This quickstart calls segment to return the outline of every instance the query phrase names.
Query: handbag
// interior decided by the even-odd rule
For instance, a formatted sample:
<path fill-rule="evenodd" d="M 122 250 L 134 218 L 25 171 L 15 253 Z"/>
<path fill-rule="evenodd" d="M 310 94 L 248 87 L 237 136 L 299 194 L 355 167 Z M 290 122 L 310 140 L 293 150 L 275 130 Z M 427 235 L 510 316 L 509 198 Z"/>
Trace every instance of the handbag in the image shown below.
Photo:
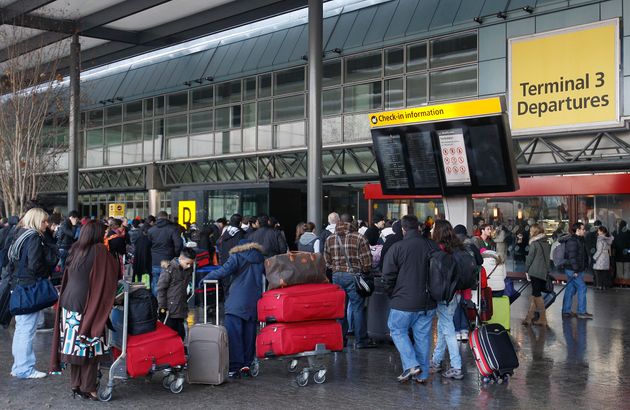
<path fill-rule="evenodd" d="M 547 274 L 546 279 L 546 281 L 544 289 L 542 291 L 545 293 L 553 293 L 554 291 L 554 279 L 551 275 Z"/>
<path fill-rule="evenodd" d="M 10 313 L 15 316 L 34 313 L 51 306 L 57 302 L 58 298 L 58 292 L 52 284 L 50 280 L 44 278 L 37 280 L 34 284 L 28 285 L 16 285 L 12 291 L 10 299 Z"/>
<path fill-rule="evenodd" d="M 344 255 L 350 274 L 353 275 L 356 290 L 359 295 L 365 298 L 371 296 L 375 288 L 374 280 L 373 276 L 369 276 L 362 273 L 353 272 L 351 263 L 347 254 L 344 247 L 341 242 L 338 235 L 336 235 L 336 240 L 341 250 Z"/>

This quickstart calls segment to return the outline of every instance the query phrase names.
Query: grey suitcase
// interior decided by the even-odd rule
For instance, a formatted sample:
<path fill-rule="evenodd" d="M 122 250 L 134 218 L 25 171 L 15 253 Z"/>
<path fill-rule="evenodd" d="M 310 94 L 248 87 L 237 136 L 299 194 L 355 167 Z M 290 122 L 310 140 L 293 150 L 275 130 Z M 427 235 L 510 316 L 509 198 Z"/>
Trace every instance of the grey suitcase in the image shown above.
<path fill-rule="evenodd" d="M 218 281 L 214 280 L 204 281 L 204 295 L 207 295 L 206 288 L 208 284 L 214 284 L 216 287 L 215 297 L 216 301 L 216 325 L 207 324 L 207 298 L 204 296 L 204 323 L 195 325 L 190 329 L 188 337 L 188 350 L 189 354 L 188 365 L 188 383 L 195 384 L 202 384 L 219 385 L 225 382 L 228 376 L 229 364 L 228 336 L 225 327 L 219 325 L 219 314 Z"/>

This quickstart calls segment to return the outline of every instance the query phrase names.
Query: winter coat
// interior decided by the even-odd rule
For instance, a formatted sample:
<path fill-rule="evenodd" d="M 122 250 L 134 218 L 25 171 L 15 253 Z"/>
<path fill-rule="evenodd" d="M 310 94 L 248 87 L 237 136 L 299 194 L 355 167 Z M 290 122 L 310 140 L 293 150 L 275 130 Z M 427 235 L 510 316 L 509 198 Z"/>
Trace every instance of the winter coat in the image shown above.
<path fill-rule="evenodd" d="M 72 225 L 72 224 L 69 218 L 68 218 L 59 226 L 57 234 L 59 238 L 58 245 L 59 249 L 69 250 L 72 245 L 75 241 L 76 232 L 78 227 L 77 225 Z"/>
<path fill-rule="evenodd" d="M 546 280 L 549 270 L 549 266 L 551 247 L 544 233 L 542 233 L 531 238 L 529 242 L 529 251 L 526 257 L 525 266 L 526 264 L 526 271 L 531 277 L 535 277 L 539 279 Z"/>
<path fill-rule="evenodd" d="M 627 226 L 615 232 L 613 243 L 613 247 L 615 256 L 615 260 L 619 262 L 630 262 L 630 230 Z"/>
<path fill-rule="evenodd" d="M 589 264 L 589 255 L 585 245 L 583 237 L 572 234 L 568 236 L 559 238 L 560 243 L 565 243 L 565 258 L 567 262 L 564 268 L 572 270 L 577 273 L 585 271 Z"/>
<path fill-rule="evenodd" d="M 161 261 L 165 260 L 169 261 L 180 254 L 183 244 L 178 227 L 166 219 L 158 219 L 157 223 L 148 230 L 148 238 L 151 243 L 151 260 L 152 266 L 160 266 Z"/>
<path fill-rule="evenodd" d="M 379 265 L 379 270 L 382 272 L 383 265 L 385 257 L 387 253 L 393 244 L 403 240 L 403 236 L 401 223 L 397 220 L 392 226 L 393 234 L 388 236 L 385 241 L 381 250 Z"/>
<path fill-rule="evenodd" d="M 151 259 L 151 244 L 146 233 L 141 230 L 140 236 L 138 236 L 133 243 L 134 249 L 133 268 L 133 272 L 138 275 L 151 273 L 152 268 Z"/>
<path fill-rule="evenodd" d="M 318 236 L 311 232 L 305 232 L 300 238 L 298 242 L 298 251 L 308 252 L 315 253 L 320 253 L 320 244 L 321 242 Z"/>
<path fill-rule="evenodd" d="M 42 278 L 49 278 L 53 267 L 47 262 L 45 246 L 43 242 L 43 238 L 39 233 L 27 232 L 33 229 L 19 228 L 16 237 L 16 241 L 23 235 L 30 235 L 30 239 L 25 239 L 20 248 L 15 250 L 19 255 L 16 260 L 10 261 L 8 266 L 11 276 L 11 284 L 13 289 L 18 283 L 21 285 L 30 285 Z M 24 269 L 20 268 L 23 257 L 25 264 Z M 9 257 L 11 257 L 11 248 L 9 252 Z"/>
<path fill-rule="evenodd" d="M 593 262 L 594 260 L 593 269 L 596 270 L 609 270 L 610 266 L 610 258 L 611 248 L 614 238 L 611 236 L 598 235 L 596 245 L 596 250 L 593 256 Z"/>
<path fill-rule="evenodd" d="M 202 280 L 217 280 L 232 277 L 229 293 L 225 302 L 225 313 L 239 317 L 244 320 L 251 321 L 257 320 L 257 301 L 261 298 L 264 275 L 264 264 L 263 247 L 259 244 L 251 242 L 247 240 L 242 240 L 234 247 L 229 252 L 230 255 L 226 262 L 218 269 L 207 274 Z"/>
<path fill-rule="evenodd" d="M 264 250 L 263 253 L 265 257 L 271 257 L 282 253 L 286 253 L 286 247 L 283 248 L 277 231 L 272 228 L 267 226 L 263 226 L 255 231 L 251 234 L 247 235 L 247 239 L 258 244 L 262 245 Z"/>
<path fill-rule="evenodd" d="M 436 303 L 429 295 L 426 288 L 428 271 L 428 255 L 430 248 L 437 249 L 435 242 L 422 237 L 419 231 L 407 231 L 403 240 L 393 244 L 385 256 L 383 265 L 382 278 L 385 290 L 391 299 L 391 308 L 403 311 L 414 312 L 424 311 L 436 308 Z"/>
<path fill-rule="evenodd" d="M 245 235 L 244 231 L 239 227 L 228 226 L 220 237 L 217 244 L 218 249 L 219 253 L 219 263 L 222 264 L 226 263 L 230 255 L 230 250 L 236 246 L 237 246 L 240 240 L 244 239 Z"/>
<path fill-rule="evenodd" d="M 374 224 L 373 224 L 365 231 L 364 235 L 368 241 L 368 243 L 372 246 L 376 245 L 378 242 L 380 235 L 380 229 Z"/>
<path fill-rule="evenodd" d="M 488 286 L 494 291 L 501 291 L 505 289 L 505 279 L 507 275 L 505 262 L 496 251 L 488 250 L 481 253 L 483 260 L 483 266 L 486 272 Z"/>
<path fill-rule="evenodd" d="M 186 319 L 188 314 L 187 288 L 192 276 L 192 268 L 184 269 L 180 266 L 178 258 L 175 258 L 169 262 L 167 261 L 161 261 L 161 271 L 157 287 L 157 293 L 158 307 L 167 309 L 169 313 L 169 317 L 175 319 Z"/>

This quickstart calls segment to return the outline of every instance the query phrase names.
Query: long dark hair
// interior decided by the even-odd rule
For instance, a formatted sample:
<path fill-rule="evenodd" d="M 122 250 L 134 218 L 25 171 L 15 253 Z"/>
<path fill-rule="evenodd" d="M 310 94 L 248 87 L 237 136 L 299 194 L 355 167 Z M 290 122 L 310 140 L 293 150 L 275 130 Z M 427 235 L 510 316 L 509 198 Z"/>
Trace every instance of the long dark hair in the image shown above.
<path fill-rule="evenodd" d="M 81 262 L 93 246 L 99 243 L 103 243 L 105 234 L 105 225 L 99 221 L 89 221 L 87 224 L 81 227 L 80 235 L 78 241 L 73 244 L 70 250 L 67 264 L 72 265 L 74 261 L 81 264 Z"/>
<path fill-rule="evenodd" d="M 463 249 L 463 245 L 460 239 L 456 235 L 451 224 L 446 220 L 439 219 L 435 221 L 433 230 L 432 239 L 439 244 L 443 245 L 446 252 L 451 253 L 456 249 Z"/>

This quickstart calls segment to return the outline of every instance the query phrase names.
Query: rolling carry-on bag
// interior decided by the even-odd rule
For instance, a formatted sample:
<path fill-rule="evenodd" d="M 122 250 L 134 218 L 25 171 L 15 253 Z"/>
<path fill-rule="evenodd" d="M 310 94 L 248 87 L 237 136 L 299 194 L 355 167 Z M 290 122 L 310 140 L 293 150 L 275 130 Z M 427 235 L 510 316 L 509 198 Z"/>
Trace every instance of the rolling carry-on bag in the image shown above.
<path fill-rule="evenodd" d="M 392 342 L 390 331 L 387 324 L 390 311 L 390 299 L 386 293 L 380 277 L 375 277 L 375 288 L 373 294 L 368 298 L 367 315 L 367 329 L 368 337 L 376 341 Z"/>
<path fill-rule="evenodd" d="M 257 357 L 261 358 L 292 355 L 315 350 L 317 344 L 324 344 L 327 350 L 335 351 L 339 351 L 343 349 L 343 341 L 341 325 L 335 320 L 324 320 L 320 321 L 316 321 L 289 323 L 276 323 L 265 326 L 256 338 L 256 351 Z"/>
<path fill-rule="evenodd" d="M 507 296 L 500 297 L 492 297 L 493 313 L 491 319 L 487 321 L 488 324 L 495 323 L 502 325 L 505 329 L 509 331 L 511 327 L 510 326 L 511 315 L 510 308 L 510 298 Z"/>
<path fill-rule="evenodd" d="M 339 286 L 331 284 L 304 284 L 289 287 L 271 290 L 263 293 L 262 297 L 258 302 L 257 308 L 259 321 L 268 323 L 279 322 L 294 322 L 331 319 L 340 319 L 344 317 L 345 303 L 346 294 Z"/>
<path fill-rule="evenodd" d="M 153 369 L 153 364 L 157 368 L 182 366 L 186 364 L 186 361 L 183 342 L 177 332 L 159 322 L 158 322 L 154 331 L 137 335 L 128 335 L 127 346 L 127 358 L 126 365 L 129 376 L 133 378 L 147 376 Z"/>
<path fill-rule="evenodd" d="M 201 384 L 220 385 L 228 378 L 229 364 L 228 335 L 225 327 L 219 325 L 219 310 L 218 281 L 214 280 L 204 281 L 204 294 L 207 284 L 213 284 L 215 288 L 216 318 L 215 325 L 207 324 L 207 298 L 204 298 L 204 323 L 195 325 L 190 329 L 188 337 L 188 347 L 189 359 L 187 377 L 190 384 Z"/>
<path fill-rule="evenodd" d="M 509 376 L 513 375 L 513 371 L 520 365 L 513 345 L 507 330 L 499 324 L 487 324 L 474 329 L 469 336 L 469 344 L 474 356 L 475 362 L 481 375 L 485 378 L 504 381 Z"/>

